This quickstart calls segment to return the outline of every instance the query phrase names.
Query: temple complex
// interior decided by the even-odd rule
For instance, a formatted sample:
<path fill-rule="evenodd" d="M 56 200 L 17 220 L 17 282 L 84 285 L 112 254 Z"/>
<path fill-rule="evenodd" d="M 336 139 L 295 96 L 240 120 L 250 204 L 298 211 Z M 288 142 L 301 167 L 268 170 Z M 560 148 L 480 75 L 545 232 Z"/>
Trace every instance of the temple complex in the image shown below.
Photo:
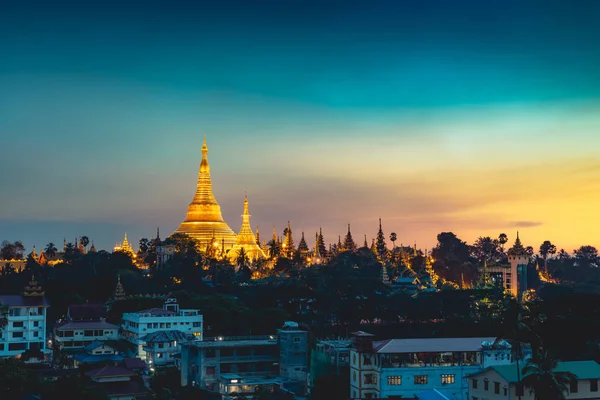
<path fill-rule="evenodd" d="M 205 136 L 202 148 L 202 158 L 199 169 L 197 185 L 195 196 L 189 205 L 185 220 L 180 225 L 174 233 L 184 233 L 198 240 L 201 246 L 204 246 L 212 244 L 221 247 L 220 252 L 228 250 L 236 244 L 237 239 L 236 235 L 223 219 L 220 207 L 213 194 L 210 172 L 210 167 L 208 161 L 208 149 Z"/>
<path fill-rule="evenodd" d="M 245 197 L 242 218 L 242 224 L 234 246 L 227 254 L 228 259 L 232 262 L 235 263 L 241 249 L 243 248 L 249 260 L 253 261 L 260 258 L 267 258 L 262 248 L 258 245 L 257 240 L 250 226 L 250 218 L 247 195 Z"/>

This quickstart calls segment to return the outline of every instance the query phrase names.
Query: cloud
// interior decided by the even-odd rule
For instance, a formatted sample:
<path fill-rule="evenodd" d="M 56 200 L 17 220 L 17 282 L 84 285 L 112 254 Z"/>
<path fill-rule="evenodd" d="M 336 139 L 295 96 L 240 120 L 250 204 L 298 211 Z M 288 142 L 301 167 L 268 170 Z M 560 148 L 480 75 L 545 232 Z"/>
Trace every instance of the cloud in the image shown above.
<path fill-rule="evenodd" d="M 511 222 L 511 226 L 514 227 L 520 227 L 527 228 L 534 227 L 538 227 L 543 225 L 543 222 L 535 221 L 513 221 L 515 222 Z"/>

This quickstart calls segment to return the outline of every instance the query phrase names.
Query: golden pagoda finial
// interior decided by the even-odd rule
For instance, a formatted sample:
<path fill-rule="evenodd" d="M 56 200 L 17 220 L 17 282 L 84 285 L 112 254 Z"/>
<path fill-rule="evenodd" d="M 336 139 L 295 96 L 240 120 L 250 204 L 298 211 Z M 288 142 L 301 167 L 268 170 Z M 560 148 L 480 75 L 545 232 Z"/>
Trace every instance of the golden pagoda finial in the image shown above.
<path fill-rule="evenodd" d="M 273 226 L 273 232 L 272 239 L 275 244 L 277 241 L 277 235 L 276 228 L 277 227 Z"/>
<path fill-rule="evenodd" d="M 232 245 L 236 242 L 236 235 L 227 224 L 222 217 L 221 209 L 213 193 L 209 162 L 208 161 L 208 149 L 206 135 L 202 147 L 202 159 L 199 167 L 196 190 L 192 201 L 189 205 L 185 219 L 176 230 L 175 233 L 183 233 L 188 235 L 203 243 L 211 241 L 213 233 L 218 241 L 224 238 L 227 246 Z"/>

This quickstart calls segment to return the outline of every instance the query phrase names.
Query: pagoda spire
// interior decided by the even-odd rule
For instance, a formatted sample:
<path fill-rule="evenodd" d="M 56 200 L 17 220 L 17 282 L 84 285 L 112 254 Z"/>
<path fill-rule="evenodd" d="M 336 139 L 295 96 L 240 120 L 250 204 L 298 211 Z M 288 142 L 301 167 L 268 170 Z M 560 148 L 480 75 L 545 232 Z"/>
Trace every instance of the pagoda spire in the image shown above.
<path fill-rule="evenodd" d="M 125 298 L 125 292 L 122 283 L 121 284 L 120 274 L 118 274 L 117 279 L 117 283 L 113 297 L 113 299 L 117 301 L 120 300 L 124 300 Z"/>
<path fill-rule="evenodd" d="M 26 285 L 22 294 L 23 296 L 28 297 L 40 297 L 44 296 L 45 293 L 41 286 L 39 285 L 35 279 L 34 275 L 32 274 L 30 282 Z"/>
<path fill-rule="evenodd" d="M 382 228 L 382 225 L 381 218 L 379 218 L 379 228 L 376 238 L 377 236 L 376 245 L 376 250 L 377 252 L 376 254 L 382 261 L 385 257 L 387 249 L 386 245 L 385 238 Z"/>
<path fill-rule="evenodd" d="M 368 248 L 367 236 L 365 233 L 364 238 L 364 242 L 363 247 Z"/>
<path fill-rule="evenodd" d="M 250 260 L 261 258 L 266 258 L 266 256 L 261 248 L 257 239 L 252 231 L 250 223 L 249 204 L 247 195 L 245 195 L 244 200 L 242 219 L 242 224 L 235 243 L 227 255 L 230 260 L 235 262 L 243 247 L 245 253 Z M 224 250 L 224 243 L 223 245 L 223 252 Z"/>
<path fill-rule="evenodd" d="M 309 251 L 309 249 L 304 236 L 304 232 L 302 230 L 301 235 L 301 239 L 298 246 L 298 252 L 304 257 L 306 257 L 308 255 Z"/>
<path fill-rule="evenodd" d="M 343 246 L 346 251 L 350 251 L 355 252 L 357 248 L 357 247 L 352 237 L 351 231 L 350 228 L 350 224 L 348 224 L 348 230 L 344 241 Z"/>
<path fill-rule="evenodd" d="M 236 235 L 227 224 L 222 217 L 221 209 L 213 194 L 210 167 L 208 160 L 208 148 L 205 134 L 203 145 L 201 150 L 202 154 L 202 159 L 198 170 L 197 185 L 195 193 L 192 202 L 189 204 L 185 220 L 180 225 L 175 232 L 187 234 L 192 237 L 204 243 L 210 239 L 213 232 L 214 232 L 218 241 L 223 237 L 227 244 L 233 245 L 236 240 Z"/>
<path fill-rule="evenodd" d="M 260 237 L 259 231 L 259 227 L 257 224 L 256 231 L 256 241 L 257 245 L 261 246 Z"/>

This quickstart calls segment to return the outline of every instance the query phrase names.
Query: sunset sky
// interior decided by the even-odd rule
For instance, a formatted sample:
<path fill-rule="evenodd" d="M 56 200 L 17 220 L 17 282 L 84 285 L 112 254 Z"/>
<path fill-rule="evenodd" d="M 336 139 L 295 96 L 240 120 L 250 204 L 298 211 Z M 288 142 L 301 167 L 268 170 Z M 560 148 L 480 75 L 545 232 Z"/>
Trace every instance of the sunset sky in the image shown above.
<path fill-rule="evenodd" d="M 239 1 L 210 2 L 220 6 L 175 1 L 113 2 L 19 2 L 22 6 L 0 6 L 0 240 L 22 240 L 29 249 L 87 234 L 99 248 L 111 248 L 127 232 L 131 241 L 154 236 L 158 225 L 164 238 L 179 225 L 194 194 L 203 136 L 207 134 L 214 193 L 231 228 L 239 231 L 244 193 L 248 194 L 253 227 L 260 226 L 261 238 L 269 239 L 274 225 L 280 234 L 289 219 L 297 244 L 303 230 L 312 248 L 315 232 L 321 225 L 327 241 L 336 241 L 350 222 L 356 242 L 374 237 L 381 216 L 386 236 L 395 231 L 399 242 L 431 249 L 439 232 L 451 231 L 470 243 L 478 237 L 506 233 L 512 243 L 518 229 L 524 244 L 537 248 L 545 239 L 568 251 L 585 244 L 600 245 L 600 0 L 538 1 Z"/>

